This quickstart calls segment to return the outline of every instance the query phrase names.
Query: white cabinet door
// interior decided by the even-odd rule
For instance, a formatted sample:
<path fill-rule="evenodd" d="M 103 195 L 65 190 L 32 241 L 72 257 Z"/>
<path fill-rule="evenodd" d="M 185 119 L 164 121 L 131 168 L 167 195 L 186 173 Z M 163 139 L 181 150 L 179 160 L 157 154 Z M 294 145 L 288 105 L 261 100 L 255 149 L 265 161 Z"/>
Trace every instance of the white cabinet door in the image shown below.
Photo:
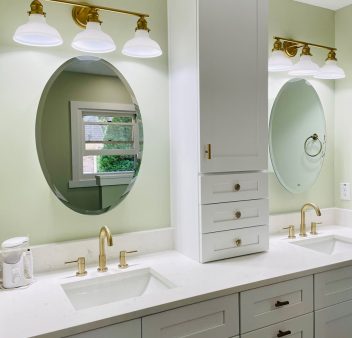
<path fill-rule="evenodd" d="M 142 330 L 143 338 L 226 338 L 232 337 L 239 333 L 239 322 L 238 299 L 238 294 L 227 296 L 182 307 L 142 318 Z"/>
<path fill-rule="evenodd" d="M 137 319 L 130 321 L 121 323 L 108 326 L 74 335 L 68 336 L 70 338 L 98 338 L 96 337 L 103 338 L 142 338 L 141 331 L 141 319 Z"/>
<path fill-rule="evenodd" d="M 200 165 L 201 173 L 260 170 L 265 170 L 267 166 L 267 41 L 267 0 L 199 0 L 199 82 L 200 104 Z M 211 157 L 206 151 L 211 144 Z"/>
<path fill-rule="evenodd" d="M 315 338 L 352 338 L 352 301 L 347 301 L 315 312 Z"/>
<path fill-rule="evenodd" d="M 325 307 L 329 306 L 348 300 L 352 300 L 352 267 L 350 266 L 345 268 L 337 269 L 320 273 L 314 275 L 314 283 L 315 309 L 321 309 Z"/>

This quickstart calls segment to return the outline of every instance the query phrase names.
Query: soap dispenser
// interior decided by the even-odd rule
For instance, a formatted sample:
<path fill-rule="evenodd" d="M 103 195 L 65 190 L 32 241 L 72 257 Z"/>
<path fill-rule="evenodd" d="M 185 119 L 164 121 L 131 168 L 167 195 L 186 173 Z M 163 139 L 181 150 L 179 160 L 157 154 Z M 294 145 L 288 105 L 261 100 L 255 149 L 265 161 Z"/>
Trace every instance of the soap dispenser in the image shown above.
<path fill-rule="evenodd" d="M 3 287 L 8 289 L 13 288 L 29 285 L 33 282 L 33 261 L 32 254 L 29 248 L 29 241 L 28 237 L 14 237 L 3 242 L 1 246 L 2 251 L 3 267 Z"/>

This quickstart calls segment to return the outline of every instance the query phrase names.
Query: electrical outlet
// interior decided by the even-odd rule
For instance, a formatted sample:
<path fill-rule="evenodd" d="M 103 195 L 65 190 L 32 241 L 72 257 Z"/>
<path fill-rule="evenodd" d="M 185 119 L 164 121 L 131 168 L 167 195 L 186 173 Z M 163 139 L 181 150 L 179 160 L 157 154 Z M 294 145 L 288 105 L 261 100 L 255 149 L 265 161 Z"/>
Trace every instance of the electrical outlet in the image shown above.
<path fill-rule="evenodd" d="M 350 183 L 340 183 L 340 199 L 343 200 L 349 201 L 351 200 L 351 196 Z"/>

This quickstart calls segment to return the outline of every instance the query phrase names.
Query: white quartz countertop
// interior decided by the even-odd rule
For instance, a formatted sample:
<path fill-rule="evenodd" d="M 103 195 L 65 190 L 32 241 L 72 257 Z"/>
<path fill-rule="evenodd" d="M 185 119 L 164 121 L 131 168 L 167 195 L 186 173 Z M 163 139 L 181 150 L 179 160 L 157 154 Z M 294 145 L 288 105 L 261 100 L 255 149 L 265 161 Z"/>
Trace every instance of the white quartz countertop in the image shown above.
<path fill-rule="evenodd" d="M 151 294 L 81 310 L 75 310 L 60 285 L 69 281 L 81 280 L 104 275 L 98 273 L 95 266 L 87 267 L 88 275 L 84 277 L 75 277 L 75 267 L 53 273 L 37 275 L 35 283 L 26 288 L 11 290 L 0 290 L 0 338 L 20 338 L 37 336 L 50 337 L 61 337 L 140 317 L 181 306 L 286 280 L 345 266 L 352 265 L 352 251 L 334 255 L 329 255 L 288 243 L 292 241 L 283 234 L 271 236 L 270 241 L 270 248 L 268 252 L 239 257 L 205 264 L 200 264 L 187 258 L 176 251 L 167 251 L 141 256 L 133 256 L 128 259 L 130 266 L 127 270 L 119 270 L 116 262 L 109 264 L 109 271 L 105 274 L 114 274 L 146 267 L 150 267 L 175 284 L 175 288 L 162 291 L 157 294 Z M 324 226 L 320 228 L 319 237 L 335 234 L 352 238 L 352 228 L 337 226 Z"/>

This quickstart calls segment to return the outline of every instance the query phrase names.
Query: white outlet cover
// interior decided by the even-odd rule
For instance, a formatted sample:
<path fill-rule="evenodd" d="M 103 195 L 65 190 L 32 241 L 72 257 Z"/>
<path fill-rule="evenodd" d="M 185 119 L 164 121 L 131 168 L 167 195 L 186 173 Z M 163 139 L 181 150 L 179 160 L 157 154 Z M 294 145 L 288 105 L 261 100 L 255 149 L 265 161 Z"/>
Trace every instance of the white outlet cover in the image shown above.
<path fill-rule="evenodd" d="M 350 183 L 340 183 L 340 199 L 343 200 L 350 201 L 351 199 L 351 192 Z"/>

